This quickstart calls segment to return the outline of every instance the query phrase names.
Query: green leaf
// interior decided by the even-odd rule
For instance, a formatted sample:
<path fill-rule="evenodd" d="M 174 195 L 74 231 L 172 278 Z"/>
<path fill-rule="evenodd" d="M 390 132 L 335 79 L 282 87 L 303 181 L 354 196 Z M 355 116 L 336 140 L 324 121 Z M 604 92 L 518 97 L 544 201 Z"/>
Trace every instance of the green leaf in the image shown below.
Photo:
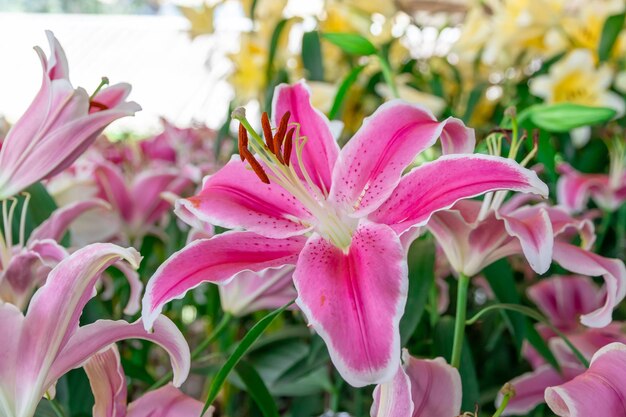
<path fill-rule="evenodd" d="M 462 410 L 469 410 L 473 409 L 475 404 L 479 401 L 480 393 L 477 377 L 472 354 L 467 340 L 465 340 L 463 345 L 459 370 L 462 382 Z M 436 355 L 444 357 L 448 363 L 450 362 L 454 336 L 454 318 L 450 316 L 444 316 L 438 322 L 435 328 L 434 339 L 434 346 Z"/>
<path fill-rule="evenodd" d="M 329 113 L 329 117 L 331 120 L 336 119 L 346 96 L 350 88 L 356 81 L 359 75 L 366 66 L 357 66 L 352 69 L 343 80 L 338 89 L 331 109 Z"/>
<path fill-rule="evenodd" d="M 244 361 L 240 361 L 235 368 L 235 371 L 245 385 L 248 392 L 261 411 L 264 417 L 279 417 L 278 409 L 274 400 L 267 388 L 264 382 L 255 369 L 249 364 Z"/>
<path fill-rule="evenodd" d="M 431 238 L 415 240 L 409 248 L 408 256 L 409 286 L 405 313 L 400 321 L 400 330 L 402 345 L 405 345 L 417 327 L 420 321 L 426 306 L 430 288 L 434 285 L 434 280 L 435 246 Z"/>
<path fill-rule="evenodd" d="M 600 62 L 604 62 L 610 57 L 611 51 L 623 27 L 626 15 L 624 12 L 619 14 L 608 17 L 604 24 L 598 47 L 598 56 Z"/>
<path fill-rule="evenodd" d="M 323 56 L 321 51 L 320 36 L 318 31 L 305 32 L 302 39 L 302 60 L 304 68 L 308 71 L 308 75 L 307 79 L 313 81 L 323 81 L 324 79 Z"/>
<path fill-rule="evenodd" d="M 274 66 L 274 62 L 279 41 L 282 33 L 289 19 L 283 19 L 278 22 L 275 28 L 270 41 L 268 58 L 266 70 L 266 81 L 269 85 L 273 79 Z"/>
<path fill-rule="evenodd" d="M 334 44 L 350 55 L 365 56 L 376 54 L 377 48 L 367 39 L 360 35 L 351 33 L 324 33 L 323 38 Z"/>
<path fill-rule="evenodd" d="M 469 122 L 473 114 L 475 109 L 483 94 L 484 90 L 484 85 L 479 84 L 472 89 L 469 95 L 467 100 L 465 112 L 462 118 L 465 123 Z"/>
<path fill-rule="evenodd" d="M 506 259 L 501 259 L 482 270 L 486 278 L 498 301 L 510 304 L 520 304 L 520 298 L 516 286 L 512 270 Z M 515 339 L 517 351 L 520 353 L 525 336 L 526 322 L 525 317 L 519 313 L 506 310 L 502 312 L 506 318 L 507 324 Z"/>
<path fill-rule="evenodd" d="M 610 120 L 617 114 L 614 109 L 603 107 L 594 107 L 571 103 L 559 103 L 551 105 L 541 105 L 533 106 L 529 116 L 532 123 L 542 129 L 552 132 L 568 132 L 575 128 L 600 124 Z"/>
<path fill-rule="evenodd" d="M 209 390 L 206 402 L 202 411 L 201 416 L 206 412 L 208 408 L 215 400 L 221 388 L 229 374 L 242 358 L 253 344 L 263 333 L 275 319 L 293 303 L 293 300 L 285 305 L 275 310 L 268 314 L 253 326 L 247 333 L 235 349 L 226 362 L 218 372 L 213 380 Z"/>

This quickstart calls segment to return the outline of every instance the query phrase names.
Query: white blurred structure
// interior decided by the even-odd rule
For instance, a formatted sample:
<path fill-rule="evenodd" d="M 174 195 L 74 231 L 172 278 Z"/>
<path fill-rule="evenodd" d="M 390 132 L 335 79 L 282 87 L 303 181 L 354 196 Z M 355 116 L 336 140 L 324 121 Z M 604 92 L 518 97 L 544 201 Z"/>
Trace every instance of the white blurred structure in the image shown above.
<path fill-rule="evenodd" d="M 185 32 L 188 24 L 183 17 L 174 16 L 23 14 L 0 13 L 0 114 L 13 122 L 22 114 L 40 87 L 41 69 L 38 58 L 32 47 L 39 44 L 49 56 L 49 50 L 44 30 L 51 29 L 64 47 L 70 66 L 70 77 L 74 86 L 82 86 L 90 93 L 98 86 L 101 76 L 107 76 L 112 83 L 126 81 L 134 86 L 130 97 L 144 108 L 135 118 L 124 118 L 111 127 L 115 130 L 131 129 L 146 133 L 159 129 L 159 117 L 163 116 L 177 124 L 184 125 L 195 119 L 217 128 L 226 117 L 232 92 L 223 78 L 230 68 L 229 62 L 222 54 L 237 43 L 233 37 L 201 37 L 191 41 Z"/>

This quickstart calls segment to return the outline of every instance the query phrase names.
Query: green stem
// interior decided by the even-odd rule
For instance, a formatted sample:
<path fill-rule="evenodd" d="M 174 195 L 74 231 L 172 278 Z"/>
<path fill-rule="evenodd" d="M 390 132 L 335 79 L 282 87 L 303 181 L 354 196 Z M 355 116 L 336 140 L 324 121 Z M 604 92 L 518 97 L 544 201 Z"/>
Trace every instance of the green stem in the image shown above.
<path fill-rule="evenodd" d="M 503 396 L 502 402 L 492 417 L 500 417 L 506 408 L 509 402 L 512 397 L 512 393 L 508 393 Z"/>
<path fill-rule="evenodd" d="M 572 351 L 579 361 L 587 368 L 589 368 L 589 362 L 582 354 L 572 343 L 566 335 L 559 330 L 544 317 L 539 313 L 527 307 L 514 304 L 496 304 L 485 307 L 472 317 L 466 321 L 466 325 L 471 325 L 480 319 L 485 314 L 489 312 L 501 309 L 514 311 L 525 315 L 548 326 L 553 331 L 557 334 Z"/>
<path fill-rule="evenodd" d="M 400 98 L 394 79 L 393 73 L 389 64 L 386 58 L 380 53 L 377 56 L 380 63 L 383 76 L 392 93 L 395 98 Z"/>
<path fill-rule="evenodd" d="M 617 233 L 616 244 L 618 250 L 618 254 L 623 257 L 625 252 L 626 246 L 626 204 L 623 204 L 618 212 L 617 226 L 616 233 Z"/>
<path fill-rule="evenodd" d="M 197 359 L 204 351 L 223 331 L 231 320 L 233 316 L 229 313 L 225 313 L 221 320 L 210 334 L 192 351 L 191 356 L 191 360 Z M 173 373 L 171 370 L 152 385 L 149 389 L 149 391 L 160 387 L 166 384 L 173 377 Z"/>
<path fill-rule="evenodd" d="M 55 399 L 49 398 L 46 393 L 46 398 L 47 398 L 51 407 L 57 416 L 58 417 L 66 417 L 64 412 L 60 406 Z"/>
<path fill-rule="evenodd" d="M 456 313 L 454 332 L 453 349 L 451 359 L 451 365 L 456 368 L 460 367 L 461 356 L 464 339 L 467 305 L 467 296 L 470 278 L 464 274 L 460 272 L 458 279 Z"/>

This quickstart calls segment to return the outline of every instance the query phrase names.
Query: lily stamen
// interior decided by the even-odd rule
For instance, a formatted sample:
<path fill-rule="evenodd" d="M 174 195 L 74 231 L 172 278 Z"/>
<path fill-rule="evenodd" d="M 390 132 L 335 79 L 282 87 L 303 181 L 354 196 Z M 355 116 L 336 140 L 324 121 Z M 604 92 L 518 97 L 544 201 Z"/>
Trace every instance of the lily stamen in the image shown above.
<path fill-rule="evenodd" d="M 284 144 L 283 155 L 283 159 L 286 166 L 289 167 L 292 148 L 293 142 L 293 137 L 295 130 L 295 128 L 291 128 L 287 134 Z"/>
<path fill-rule="evenodd" d="M 265 140 L 266 145 L 270 151 L 270 152 L 274 153 L 274 147 L 273 140 L 274 140 L 270 123 L 269 118 L 267 112 L 262 112 L 261 123 Z"/>

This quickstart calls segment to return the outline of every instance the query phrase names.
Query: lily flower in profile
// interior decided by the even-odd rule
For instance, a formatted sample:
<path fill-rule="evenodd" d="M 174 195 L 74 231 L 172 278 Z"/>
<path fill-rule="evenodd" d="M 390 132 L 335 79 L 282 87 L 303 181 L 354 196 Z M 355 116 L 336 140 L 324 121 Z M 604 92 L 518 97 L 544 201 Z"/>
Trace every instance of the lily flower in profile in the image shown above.
<path fill-rule="evenodd" d="M 400 365 L 399 321 L 404 311 L 408 284 L 405 240 L 416 227 L 423 226 L 436 211 L 448 208 L 458 200 L 498 189 L 508 189 L 545 195 L 548 189 L 533 172 L 508 159 L 492 156 L 463 154 L 447 155 L 402 174 L 419 154 L 440 139 L 445 153 L 472 151 L 474 144 L 474 134 L 457 119 L 450 118 L 440 122 L 426 109 L 399 101 L 387 102 L 365 121 L 360 129 L 341 151 L 333 136 L 328 118 L 311 106 L 309 93 L 304 83 L 281 85 L 275 90 L 272 115 L 280 122 L 274 133 L 266 114 L 262 117 L 263 138 L 252 129 L 241 108 L 232 115 L 241 122 L 239 153 L 219 171 L 205 178 L 201 193 L 177 203 L 200 219 L 224 227 L 246 230 L 227 232 L 206 240 L 195 241 L 166 261 L 149 281 L 142 305 L 144 322 L 148 328 L 166 303 L 205 281 L 224 285 L 243 270 L 257 271 L 295 264 L 293 279 L 298 295 L 296 303 L 328 347 L 332 361 L 346 381 L 355 386 L 380 383 L 391 379 Z"/>
<path fill-rule="evenodd" d="M 590 174 L 582 173 L 565 163 L 560 164 L 558 168 L 561 175 L 557 183 L 557 198 L 560 204 L 572 212 L 579 212 L 585 209 L 590 198 L 601 208 L 606 211 L 616 211 L 626 200 L 626 141 L 622 138 L 616 138 L 609 149 L 610 161 L 609 174 Z"/>
<path fill-rule="evenodd" d="M 116 262 L 124 260 L 134 268 L 138 267 L 140 256 L 133 248 L 125 249 L 115 245 L 103 243 L 84 247 L 63 260 L 50 272 L 44 285 L 36 291 L 31 300 L 25 315 L 14 305 L 0 302 L 0 327 L 4 330 L 0 346 L 0 415 L 8 417 L 32 417 L 39 402 L 44 395 L 53 396 L 55 382 L 70 369 L 79 367 L 92 356 L 113 343 L 123 339 L 136 338 L 150 340 L 164 347 L 169 354 L 174 371 L 174 385 L 178 386 L 186 379 L 190 364 L 190 352 L 182 334 L 170 320 L 160 315 L 156 320 L 153 333 L 147 333 L 141 321 L 130 323 L 124 321 L 100 320 L 84 326 L 79 326 L 79 321 L 83 308 L 95 294 L 94 286 L 104 270 Z"/>
<path fill-rule="evenodd" d="M 601 307 L 605 292 L 597 287 L 589 277 L 581 276 L 555 276 L 538 282 L 527 290 L 528 297 L 533 301 L 553 326 L 563 333 L 581 354 L 588 360 L 601 348 L 613 342 L 626 342 L 626 337 L 622 330 L 624 322 L 613 322 L 604 328 L 589 328 L 581 325 L 579 318 Z M 510 384 L 515 388 L 516 396 L 509 401 L 504 415 L 525 415 L 544 401 L 544 390 L 550 386 L 563 384 L 583 372 L 585 368 L 563 340 L 549 327 L 538 322 L 534 326 L 554 354 L 561 368 L 560 372 L 547 363 L 539 353 L 528 344 L 524 345 L 522 353 L 534 370 L 511 380 Z M 501 396 L 497 399 L 497 405 L 502 400 Z"/>
<path fill-rule="evenodd" d="M 563 384 L 547 388 L 545 392 L 545 400 L 552 411 L 559 417 L 583 417 L 596 415 L 603 416 L 622 417 L 626 416 L 626 409 L 623 404 L 626 396 L 626 346 L 622 343 L 611 343 L 596 352 L 591 360 L 589 369 L 585 370 L 582 374 Z"/>
<path fill-rule="evenodd" d="M 592 252 L 591 248 L 595 240 L 595 234 L 592 221 L 585 219 L 580 220 L 570 216 L 564 208 L 550 206 L 542 203 L 534 205 L 520 205 L 526 197 L 520 196 L 510 200 L 497 209 L 482 217 L 484 202 L 472 201 L 460 201 L 448 210 L 435 213 L 429 222 L 428 226 L 454 269 L 471 277 L 490 264 L 501 258 L 522 253 L 537 273 L 545 273 L 553 261 L 572 273 L 590 276 L 602 276 L 606 282 L 605 304 L 581 316 L 581 322 L 588 327 L 603 327 L 611 323 L 613 310 L 626 295 L 626 268 L 621 260 L 603 257 Z M 578 234 L 582 242 L 582 247 L 569 242 Z"/>
<path fill-rule="evenodd" d="M 65 169 L 88 148 L 107 125 L 122 117 L 131 115 L 140 110 L 140 106 L 134 102 L 125 101 L 131 89 L 130 85 L 122 83 L 99 89 L 90 97 L 84 89 L 73 87 L 70 82 L 68 65 L 63 49 L 52 32 L 46 31 L 51 50 L 51 56 L 48 60 L 39 46 L 35 48 L 40 58 L 43 69 L 42 85 L 37 95 L 22 117 L 18 120 L 8 133 L 2 144 L 0 152 L 0 200 L 11 197 L 32 184 L 56 174 Z"/>
<path fill-rule="evenodd" d="M 453 417 L 460 415 L 462 396 L 462 388 L 460 375 L 457 369 L 451 366 L 441 357 L 432 360 L 413 358 L 405 348 L 402 354 L 403 362 L 391 381 L 377 386 L 373 393 L 374 401 L 370 411 L 371 417 Z"/>
<path fill-rule="evenodd" d="M 160 388 L 145 394 L 127 405 L 127 387 L 126 376 L 122 367 L 118 350 L 115 343 L 106 349 L 94 355 L 85 363 L 84 368 L 89 380 L 95 401 L 92 417 L 178 417 L 199 416 L 205 404 L 184 394 L 170 383 Z M 211 417 L 213 413 L 213 407 L 211 407 L 200 417 Z"/>

